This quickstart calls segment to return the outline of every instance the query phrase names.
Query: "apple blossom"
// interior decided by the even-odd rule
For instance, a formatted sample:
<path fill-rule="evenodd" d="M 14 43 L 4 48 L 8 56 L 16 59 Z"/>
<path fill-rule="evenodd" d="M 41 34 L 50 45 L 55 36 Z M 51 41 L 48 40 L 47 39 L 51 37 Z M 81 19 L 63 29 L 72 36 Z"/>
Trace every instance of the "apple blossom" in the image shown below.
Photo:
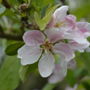
<path fill-rule="evenodd" d="M 87 40 L 87 37 L 90 36 L 90 23 L 86 22 L 76 22 L 76 17 L 73 15 L 67 15 L 68 7 L 69 6 L 63 6 L 57 9 L 56 10 L 53 15 L 52 18 L 52 19 L 49 23 L 47 27 L 48 28 L 58 28 L 61 32 L 63 36 L 62 38 L 64 39 L 68 39 L 68 41 L 69 39 L 68 44 L 73 50 L 83 52 L 90 44 Z"/>
<path fill-rule="evenodd" d="M 72 50 L 77 51 L 83 52 L 87 47 L 89 47 L 90 44 L 89 43 L 87 40 L 87 37 L 90 36 L 90 23 L 86 22 L 76 22 L 76 17 L 73 15 L 68 15 L 66 14 L 68 9 L 68 6 L 61 6 L 63 7 L 59 8 L 54 12 L 53 17 L 51 21 L 48 25 L 48 28 L 54 28 L 52 27 L 57 28 L 61 31 L 62 35 L 63 40 L 64 39 L 68 39 L 68 45 Z M 72 60 L 66 64 L 65 65 L 66 61 L 65 63 L 64 60 L 59 63 L 61 64 L 56 64 L 54 70 L 53 74 L 49 77 L 49 82 L 51 83 L 55 83 L 62 80 L 65 76 L 66 74 L 67 68 L 68 68 L 72 69 L 76 67 L 76 63 L 75 60 Z M 64 65 L 62 68 L 62 64 L 60 63 L 64 62 L 63 65 Z M 65 71 L 64 73 L 62 72 Z"/>
<path fill-rule="evenodd" d="M 77 51 L 83 52 L 88 46 L 89 48 L 89 42 L 87 41 L 87 37 L 90 36 L 90 23 L 86 22 L 76 22 L 76 17 L 73 15 L 68 15 L 66 14 L 68 9 L 68 6 L 61 6 L 63 7 L 59 8 L 54 12 L 53 17 L 51 21 L 48 25 L 48 28 L 58 28 L 61 32 L 63 36 L 61 37 L 64 39 L 68 39 L 68 45 L 72 50 Z M 66 74 L 67 68 L 70 68 L 71 69 L 76 67 L 76 63 L 75 60 L 71 60 L 71 61 L 67 63 L 63 60 L 63 61 L 60 62 L 60 65 L 59 63 L 55 65 L 54 71 L 53 73 L 49 78 L 49 82 L 51 83 L 55 83 L 62 80 L 65 76 Z M 62 62 L 64 62 L 63 65 L 63 67 L 61 63 Z M 66 72 L 63 72 L 64 71 Z"/>
<path fill-rule="evenodd" d="M 50 30 L 45 30 L 45 32 L 43 32 L 43 33 L 37 30 L 28 31 L 24 34 L 23 38 L 25 43 L 25 45 L 18 50 L 18 57 L 21 58 L 21 64 L 23 65 L 32 64 L 38 61 L 39 59 L 39 63 L 38 65 L 39 71 L 42 77 L 46 77 L 50 75 L 53 72 L 54 68 L 55 59 L 53 54 L 59 54 L 62 58 L 63 59 L 68 62 L 69 61 L 73 58 L 74 58 L 74 53 L 72 49 L 68 46 L 69 45 L 63 42 L 62 41 L 55 44 L 55 41 L 56 43 L 61 36 L 62 36 L 60 32 L 59 34 L 59 31 L 55 29 L 54 31 L 54 29 L 52 30 L 48 29 Z M 48 32 L 48 36 L 47 34 Z"/>
<path fill-rule="evenodd" d="M 89 33 L 90 25 L 90 24 L 86 22 L 82 23 L 83 22 L 76 22 L 76 17 L 72 15 L 67 15 L 68 7 L 69 6 L 63 6 L 59 8 L 57 8 L 52 17 L 52 19 L 47 26 L 47 27 L 48 28 L 43 31 L 42 32 L 38 30 L 31 30 L 24 33 L 23 39 L 25 43 L 25 45 L 18 50 L 18 56 L 21 60 L 21 64 L 24 65 L 32 64 L 38 61 L 39 61 L 38 65 L 39 71 L 42 77 L 47 77 L 51 75 L 55 68 L 55 59 L 54 54 L 58 54 L 60 57 L 61 62 L 58 64 L 63 63 L 60 67 L 61 68 L 59 73 L 62 73 L 61 78 L 66 75 L 67 63 L 74 58 L 75 55 L 74 54 L 75 51 L 81 51 L 81 52 L 89 46 L 89 42 L 87 41 L 87 37 L 90 36 L 90 31 Z M 63 68 L 66 71 L 64 72 L 63 72 Z M 62 67 L 66 66 L 65 67 L 65 68 Z M 57 72 L 56 70 L 55 72 Z"/>

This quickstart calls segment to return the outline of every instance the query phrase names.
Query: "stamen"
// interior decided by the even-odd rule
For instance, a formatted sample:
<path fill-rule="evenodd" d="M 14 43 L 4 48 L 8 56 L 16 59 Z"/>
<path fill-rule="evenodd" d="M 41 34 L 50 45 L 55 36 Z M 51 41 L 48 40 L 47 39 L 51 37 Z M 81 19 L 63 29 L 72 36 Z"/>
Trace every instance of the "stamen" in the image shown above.
<path fill-rule="evenodd" d="M 51 51 L 52 49 L 53 44 L 48 41 L 44 41 L 46 42 L 41 46 L 44 50 Z"/>
<path fill-rule="evenodd" d="M 60 26 L 64 25 L 65 22 L 59 22 L 61 23 L 56 23 L 55 27 L 62 27 Z"/>

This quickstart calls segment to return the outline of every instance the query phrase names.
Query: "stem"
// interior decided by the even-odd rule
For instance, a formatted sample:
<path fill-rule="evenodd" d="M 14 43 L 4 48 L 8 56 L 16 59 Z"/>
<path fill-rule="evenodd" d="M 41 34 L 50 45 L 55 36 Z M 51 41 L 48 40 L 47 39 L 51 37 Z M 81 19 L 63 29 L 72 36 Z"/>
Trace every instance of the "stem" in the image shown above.
<path fill-rule="evenodd" d="M 7 34 L 3 33 L 0 32 L 0 38 L 6 39 L 9 40 L 22 41 L 22 36 L 16 35 Z"/>
<path fill-rule="evenodd" d="M 3 0 L 2 2 L 5 7 L 10 9 L 11 7 L 7 0 Z"/>

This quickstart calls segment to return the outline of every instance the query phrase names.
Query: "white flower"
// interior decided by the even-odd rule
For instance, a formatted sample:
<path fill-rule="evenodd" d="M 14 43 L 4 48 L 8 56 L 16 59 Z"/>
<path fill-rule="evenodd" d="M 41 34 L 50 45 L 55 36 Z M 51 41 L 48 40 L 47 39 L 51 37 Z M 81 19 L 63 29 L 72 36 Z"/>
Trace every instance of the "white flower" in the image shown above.
<path fill-rule="evenodd" d="M 39 70 L 40 73 L 42 77 L 47 77 L 51 75 L 54 69 L 55 63 L 55 59 L 53 54 L 57 54 L 60 55 L 61 63 L 66 62 L 63 64 L 67 63 L 74 58 L 75 55 L 74 54 L 75 51 L 83 51 L 90 45 L 88 41 L 87 42 L 87 37 L 90 36 L 90 31 L 89 33 L 90 28 L 90 24 L 86 22 L 82 23 L 83 22 L 76 22 L 76 17 L 72 15 L 67 15 L 68 7 L 69 6 L 63 6 L 57 9 L 56 10 L 53 15 L 51 22 L 47 25 L 47 29 L 43 32 L 42 32 L 38 30 L 31 30 L 24 33 L 23 39 L 25 43 L 25 45 L 18 50 L 18 56 L 21 60 L 21 64 L 23 65 L 32 64 L 38 61 L 39 60 L 38 66 Z M 63 70 L 59 72 L 63 73 L 62 72 Z M 65 41 L 66 39 L 67 43 Z M 64 77 L 66 75 L 65 73 Z M 65 68 L 61 68 L 63 69 Z M 66 72 L 66 69 L 65 70 Z"/>
<path fill-rule="evenodd" d="M 52 53 L 58 54 L 64 58 L 64 60 L 68 61 L 67 62 L 71 60 L 73 57 L 74 59 L 74 54 L 73 50 L 71 50 L 69 46 L 65 43 L 64 42 L 60 42 L 55 44 L 55 42 L 56 42 L 60 39 L 61 35 L 61 33 L 57 33 L 60 31 L 57 31 L 56 29 L 54 30 L 46 30 L 44 34 L 42 32 L 41 32 L 37 30 L 28 31 L 24 34 L 23 38 L 25 43 L 25 45 L 18 50 L 18 57 L 21 58 L 21 64 L 23 65 L 32 64 L 38 61 L 39 59 L 39 63 L 38 65 L 39 71 L 42 77 L 47 77 L 53 72 L 54 68 L 55 59 Z M 45 33 L 47 36 L 47 37 L 46 39 L 44 35 Z"/>

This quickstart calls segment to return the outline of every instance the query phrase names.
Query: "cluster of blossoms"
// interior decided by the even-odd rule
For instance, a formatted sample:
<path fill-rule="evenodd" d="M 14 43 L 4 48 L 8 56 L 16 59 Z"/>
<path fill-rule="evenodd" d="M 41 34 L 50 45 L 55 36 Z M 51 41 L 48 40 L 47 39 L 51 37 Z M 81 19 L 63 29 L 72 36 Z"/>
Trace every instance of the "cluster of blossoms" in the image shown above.
<path fill-rule="evenodd" d="M 25 45 L 18 50 L 18 56 L 21 60 L 21 64 L 24 65 L 32 64 L 38 61 L 39 60 L 38 66 L 39 70 L 40 73 L 42 77 L 47 77 L 51 75 L 49 82 L 50 81 L 55 82 L 59 79 L 62 79 L 66 74 L 67 69 L 67 65 L 75 56 L 75 52 L 78 51 L 83 52 L 88 46 L 89 48 L 90 43 L 87 41 L 87 37 L 90 36 L 90 24 L 87 22 L 76 22 L 76 17 L 72 15 L 67 15 L 68 7 L 69 6 L 63 6 L 57 9 L 56 10 L 52 16 L 52 19 L 47 26 L 47 27 L 44 31 L 36 30 L 31 30 L 24 33 L 23 39 L 25 43 Z M 59 57 L 58 64 L 55 59 L 55 55 L 59 55 L 57 56 Z M 55 77 L 58 77 L 54 79 L 56 80 L 54 81 L 51 80 L 53 79 L 50 79 Z"/>

